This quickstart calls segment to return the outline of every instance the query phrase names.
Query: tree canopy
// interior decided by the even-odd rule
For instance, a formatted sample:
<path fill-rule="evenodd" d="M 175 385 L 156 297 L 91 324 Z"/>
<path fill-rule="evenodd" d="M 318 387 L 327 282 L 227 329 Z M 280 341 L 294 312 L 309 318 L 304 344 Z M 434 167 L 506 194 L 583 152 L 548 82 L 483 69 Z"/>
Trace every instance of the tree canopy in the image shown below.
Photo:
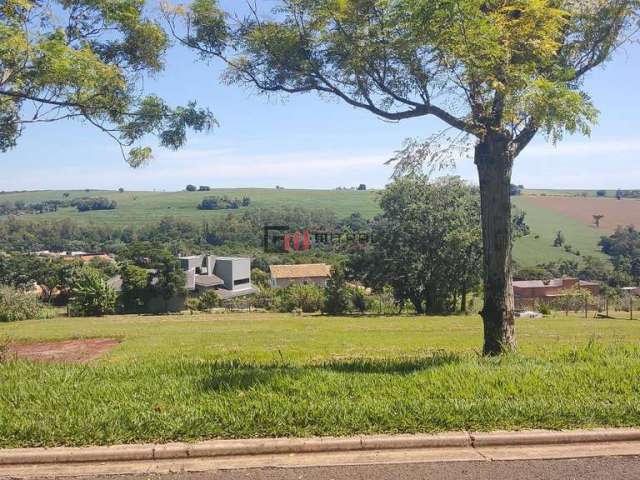
<path fill-rule="evenodd" d="M 228 82 L 253 86 L 265 93 L 303 93 L 312 91 L 334 97 L 384 119 L 394 121 L 432 115 L 459 132 L 458 144 L 468 137 L 475 141 L 474 159 L 479 175 L 484 256 L 484 353 L 493 355 L 515 348 L 515 321 L 511 269 L 512 232 L 510 191 L 513 161 L 540 131 L 556 142 L 567 132 L 589 133 L 598 111 L 582 88 L 583 76 L 609 59 L 612 53 L 637 33 L 640 0 L 278 0 L 270 16 L 259 10 L 257 2 L 250 5 L 251 14 L 241 17 L 229 15 L 218 7 L 216 0 L 195 0 L 187 7 L 166 5 L 163 12 L 175 37 L 199 53 L 204 60 L 219 58 L 229 66 L 225 77 Z M 447 154 L 433 139 L 425 143 L 409 142 L 395 159 L 400 173 L 408 168 L 413 172 L 426 161 L 448 161 Z"/>
<path fill-rule="evenodd" d="M 637 29 L 638 2 L 634 0 L 592 1 L 557 0 L 280 0 L 270 17 L 254 10 L 252 15 L 240 19 L 232 18 L 218 7 L 215 0 L 194 0 L 189 9 L 165 7 L 165 13 L 175 34 L 187 45 L 197 50 L 205 58 L 222 57 L 229 66 L 226 78 L 229 82 L 256 85 L 261 91 L 291 93 L 315 91 L 335 95 L 353 106 L 367 110 L 387 120 L 398 120 L 432 114 L 450 126 L 481 139 L 488 133 L 500 133 L 507 137 L 514 152 L 520 152 L 540 128 L 554 140 L 560 139 L 564 131 L 588 133 L 597 113 L 588 96 L 580 90 L 582 76 L 609 58 L 611 53 Z M 184 30 L 176 26 L 176 19 L 181 16 L 186 19 Z"/>
<path fill-rule="evenodd" d="M 421 176 L 398 179 L 388 186 L 381 198 L 382 213 L 373 220 L 373 243 L 355 251 L 350 258 L 351 271 L 369 287 L 380 290 L 386 285 L 392 285 L 397 302 L 410 301 L 418 313 L 439 313 L 456 311 L 459 299 L 462 310 L 466 310 L 466 295 L 478 287 L 481 277 L 482 242 L 481 237 L 479 197 L 477 191 L 456 177 L 442 179 L 432 182 Z"/>
<path fill-rule="evenodd" d="M 145 16 L 144 0 L 4 0 L 0 6 L 0 152 L 14 147 L 24 128 L 35 123 L 47 123 L 65 119 L 80 119 L 96 127 L 117 141 L 121 147 L 123 155 L 132 166 L 138 166 L 151 159 L 151 149 L 137 144 L 147 134 L 156 134 L 162 146 L 175 149 L 185 144 L 187 128 L 205 132 L 216 123 L 209 110 L 198 108 L 194 101 L 183 107 L 171 108 L 159 96 L 142 94 L 144 76 L 158 74 L 164 67 L 164 55 L 169 45 L 169 39 L 159 24 Z"/>

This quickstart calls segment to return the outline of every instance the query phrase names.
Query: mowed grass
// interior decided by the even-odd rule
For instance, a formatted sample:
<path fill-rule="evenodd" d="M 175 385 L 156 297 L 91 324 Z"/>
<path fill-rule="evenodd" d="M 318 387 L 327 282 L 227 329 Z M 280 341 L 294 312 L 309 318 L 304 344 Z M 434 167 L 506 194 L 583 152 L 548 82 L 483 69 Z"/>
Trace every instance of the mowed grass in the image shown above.
<path fill-rule="evenodd" d="M 118 203 L 118 209 L 103 211 L 79 212 L 74 208 L 63 208 L 55 212 L 33 215 L 26 215 L 20 218 L 43 220 L 57 220 L 69 218 L 84 224 L 94 223 L 118 226 L 139 225 L 155 223 L 167 216 L 175 216 L 183 220 L 199 222 L 209 219 L 220 219 L 229 214 L 232 210 L 203 211 L 197 209 L 197 205 L 207 196 L 224 195 L 234 198 L 251 197 L 251 205 L 246 209 L 265 208 L 300 207 L 311 209 L 327 209 L 333 211 L 338 219 L 348 217 L 351 213 L 358 212 L 369 219 L 379 211 L 376 191 L 310 190 L 242 188 L 240 189 L 213 189 L 208 192 L 149 192 L 85 191 L 42 191 L 0 194 L 0 202 L 22 200 L 28 204 L 49 200 L 65 200 L 64 193 L 70 193 L 67 199 L 104 196 Z"/>
<path fill-rule="evenodd" d="M 255 313 L 157 317 L 117 316 L 102 318 L 57 319 L 0 325 L 0 335 L 12 342 L 114 336 L 123 342 L 102 359 L 87 365 L 63 365 L 11 360 L 0 365 L 0 443 L 1 447 L 105 444 L 219 438 L 326 435 L 538 428 L 556 428 L 640 425 L 640 322 L 624 320 L 600 320 L 558 316 L 542 320 L 518 321 L 519 354 L 488 360 L 478 355 L 482 333 L 480 317 L 329 317 Z"/>
<path fill-rule="evenodd" d="M 579 251 L 582 256 L 592 256 L 607 259 L 598 246 L 601 236 L 606 235 L 606 231 L 592 228 L 577 219 L 571 217 L 537 205 L 527 196 L 512 197 L 513 203 L 520 209 L 526 212 L 525 222 L 530 226 L 531 234 L 516 240 L 514 247 L 514 259 L 523 266 L 532 266 L 558 259 L 568 259 L 580 261 L 580 256 L 565 251 L 564 247 L 554 247 L 553 242 L 558 231 L 562 231 L 567 245 L 571 245 L 574 251 Z"/>

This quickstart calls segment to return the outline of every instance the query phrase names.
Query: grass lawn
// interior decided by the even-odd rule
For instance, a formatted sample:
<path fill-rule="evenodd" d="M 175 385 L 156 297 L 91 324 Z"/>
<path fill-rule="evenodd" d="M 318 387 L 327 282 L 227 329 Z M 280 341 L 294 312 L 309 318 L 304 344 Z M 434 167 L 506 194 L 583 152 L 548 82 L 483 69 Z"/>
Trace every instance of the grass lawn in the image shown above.
<path fill-rule="evenodd" d="M 411 432 L 640 425 L 640 322 L 556 317 L 540 320 L 519 320 L 518 327 L 520 353 L 500 359 L 483 359 L 476 354 L 482 335 L 480 317 L 327 317 L 255 313 L 157 317 L 115 316 L 104 318 L 54 319 L 0 325 L 0 336 L 11 342 L 96 337 L 117 337 L 123 342 L 103 358 L 88 365 L 52 364 L 10 360 L 0 364 L 0 447 L 106 444 L 137 442 L 271 436 L 297 436 Z"/>

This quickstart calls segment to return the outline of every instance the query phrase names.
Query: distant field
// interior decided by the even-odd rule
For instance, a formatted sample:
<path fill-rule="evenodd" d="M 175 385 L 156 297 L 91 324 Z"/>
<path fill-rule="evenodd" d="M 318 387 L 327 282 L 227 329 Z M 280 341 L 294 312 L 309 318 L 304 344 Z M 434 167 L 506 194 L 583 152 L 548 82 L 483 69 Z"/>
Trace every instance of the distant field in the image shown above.
<path fill-rule="evenodd" d="M 118 209 L 111 211 L 78 212 L 75 208 L 61 209 L 57 212 L 38 215 L 26 215 L 21 218 L 36 220 L 55 220 L 70 218 L 81 223 L 120 226 L 154 223 L 167 216 L 198 222 L 209 219 L 223 218 L 233 210 L 203 211 L 197 209 L 197 205 L 204 197 L 214 195 L 227 195 L 231 197 L 249 196 L 252 201 L 248 209 L 280 207 L 284 206 L 325 209 L 335 212 L 338 219 L 345 218 L 356 211 L 368 219 L 379 212 L 377 191 L 302 190 L 248 189 L 215 189 L 209 192 L 161 192 L 67 191 L 70 199 L 89 196 L 103 196 L 118 201 Z M 561 258 L 579 259 L 576 255 L 551 246 L 557 231 L 561 230 L 571 246 L 583 255 L 603 256 L 597 245 L 601 237 L 620 224 L 634 223 L 640 226 L 640 201 L 628 199 L 618 201 L 611 198 L 596 198 L 596 190 L 526 190 L 523 195 L 513 199 L 514 204 L 527 213 L 526 221 L 531 227 L 532 235 L 517 240 L 514 251 L 514 258 L 522 265 L 533 265 Z M 34 203 L 46 200 L 63 200 L 65 191 L 37 191 L 32 192 L 0 194 L 0 202 L 21 200 L 27 203 Z M 594 213 L 604 213 L 601 230 L 597 230 L 590 225 Z M 616 192 L 607 192 L 611 196 Z"/>
<path fill-rule="evenodd" d="M 378 210 L 375 191 L 302 190 L 248 189 L 214 189 L 208 192 L 125 192 L 121 193 L 112 191 L 68 191 L 70 200 L 74 198 L 103 196 L 118 202 L 118 208 L 110 211 L 79 212 L 74 208 L 61 209 L 57 212 L 35 215 L 26 215 L 21 218 L 48 220 L 70 218 L 82 223 L 95 223 L 120 226 L 146 224 L 156 222 L 167 216 L 175 216 L 182 219 L 200 222 L 207 219 L 224 217 L 232 210 L 198 211 L 197 206 L 204 197 L 216 195 L 226 195 L 233 198 L 247 196 L 251 197 L 251 208 L 265 208 L 286 206 L 313 209 L 328 209 L 334 211 L 339 220 L 355 212 L 359 212 L 367 218 L 374 216 Z M 37 191 L 32 192 L 0 194 L 0 202 L 21 200 L 27 203 L 33 203 L 48 200 L 64 200 L 64 191 Z"/>
<path fill-rule="evenodd" d="M 592 198 L 538 196 L 526 198 L 526 202 L 538 208 L 549 210 L 576 220 L 600 234 L 604 234 L 614 231 L 618 226 L 633 225 L 640 227 L 640 199 L 626 199 L 618 200 L 614 198 Z M 600 221 L 600 229 L 595 229 L 593 215 L 605 215 Z"/>
<path fill-rule="evenodd" d="M 114 316 L 102 318 L 60 318 L 0 325 L 0 343 L 57 339 L 114 338 L 122 342 L 103 358 L 89 364 L 53 364 L 6 359 L 0 362 L 0 447 L 104 444 L 225 438 L 406 433 L 443 431 L 548 428 L 553 429 L 640 425 L 640 369 L 640 322 L 559 316 L 537 320 L 517 320 L 520 353 L 495 360 L 477 355 L 483 332 L 479 316 L 421 317 L 410 316 L 332 317 L 283 314 L 239 313 L 159 316 Z"/>
<path fill-rule="evenodd" d="M 513 198 L 513 203 L 527 213 L 526 220 L 531 229 L 531 235 L 518 239 L 514 248 L 514 257 L 522 266 L 531 266 L 541 263 L 545 263 L 555 259 L 580 259 L 576 255 L 567 252 L 562 248 L 553 247 L 553 242 L 557 232 L 562 231 L 566 239 L 566 243 L 570 245 L 584 256 L 588 255 L 605 258 L 598 245 L 601 236 L 607 235 L 607 231 L 594 229 L 578 219 L 538 204 L 537 200 L 544 197 L 519 196 Z M 594 200 L 582 197 L 574 199 L 579 202 L 587 202 Z M 559 200 L 573 200 L 568 197 L 558 197 Z"/>

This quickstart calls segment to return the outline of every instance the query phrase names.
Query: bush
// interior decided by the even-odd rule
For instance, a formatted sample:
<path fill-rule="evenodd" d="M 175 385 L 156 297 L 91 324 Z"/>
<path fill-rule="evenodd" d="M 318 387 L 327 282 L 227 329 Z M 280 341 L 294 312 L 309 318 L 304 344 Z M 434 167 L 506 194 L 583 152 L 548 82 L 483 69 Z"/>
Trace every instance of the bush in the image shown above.
<path fill-rule="evenodd" d="M 560 231 L 558 231 L 554 240 L 553 245 L 555 247 L 560 247 L 564 245 L 566 240 L 563 233 Z"/>
<path fill-rule="evenodd" d="M 10 322 L 41 318 L 44 312 L 44 307 L 35 294 L 22 291 L 6 286 L 0 287 L 0 322 Z"/>
<path fill-rule="evenodd" d="M 201 186 L 197 189 L 200 191 L 210 191 L 211 189 L 211 187 L 207 186 Z"/>
<path fill-rule="evenodd" d="M 70 302 L 70 310 L 73 315 L 80 316 L 100 316 L 115 312 L 117 293 L 109 286 L 103 276 L 97 271 L 91 268 L 85 268 L 79 274 L 72 287 Z"/>
<path fill-rule="evenodd" d="M 112 210 L 117 208 L 117 201 L 112 201 L 104 197 L 95 197 L 93 198 L 82 198 L 71 201 L 71 205 L 76 207 L 80 213 L 81 212 L 99 210 Z"/>
<path fill-rule="evenodd" d="M 319 287 L 313 284 L 300 285 L 295 284 L 286 288 L 275 290 L 271 303 L 274 308 L 281 312 L 293 312 L 297 310 L 306 313 L 312 313 L 321 310 L 323 305 L 324 299 L 323 290 Z"/>
<path fill-rule="evenodd" d="M 208 197 L 205 197 L 200 203 L 197 208 L 201 210 L 210 210 L 233 209 L 237 209 L 241 206 L 248 206 L 251 201 L 249 197 L 244 197 L 243 199 L 231 198 L 224 196 L 212 196 Z"/>
<path fill-rule="evenodd" d="M 294 309 L 299 309 L 305 313 L 313 313 L 321 310 L 324 302 L 323 290 L 319 287 L 313 284 L 309 284 L 305 285 L 294 285 L 288 288 L 291 303 L 294 307 Z"/>
<path fill-rule="evenodd" d="M 194 185 L 190 184 L 186 186 L 186 191 L 191 192 L 195 192 L 197 189 L 198 188 Z"/>
<path fill-rule="evenodd" d="M 367 299 L 364 292 L 361 288 L 354 288 L 351 295 L 351 299 L 353 306 L 358 312 L 363 313 L 367 310 Z"/>
<path fill-rule="evenodd" d="M 213 290 L 208 290 L 202 293 L 198 299 L 198 310 L 203 311 L 208 311 L 221 305 L 221 301 L 217 293 Z"/>
<path fill-rule="evenodd" d="M 598 190 L 596 193 L 597 196 L 600 197 L 606 197 L 607 193 L 606 190 Z"/>
<path fill-rule="evenodd" d="M 536 309 L 537 311 L 543 315 L 551 315 L 551 311 L 550 306 L 543 302 L 541 302 L 537 304 Z"/>
<path fill-rule="evenodd" d="M 350 303 L 349 290 L 346 284 L 344 272 L 341 268 L 333 268 L 332 271 L 331 278 L 329 279 L 325 288 L 325 300 L 322 312 L 331 315 L 340 315 L 346 313 L 349 309 Z"/>

